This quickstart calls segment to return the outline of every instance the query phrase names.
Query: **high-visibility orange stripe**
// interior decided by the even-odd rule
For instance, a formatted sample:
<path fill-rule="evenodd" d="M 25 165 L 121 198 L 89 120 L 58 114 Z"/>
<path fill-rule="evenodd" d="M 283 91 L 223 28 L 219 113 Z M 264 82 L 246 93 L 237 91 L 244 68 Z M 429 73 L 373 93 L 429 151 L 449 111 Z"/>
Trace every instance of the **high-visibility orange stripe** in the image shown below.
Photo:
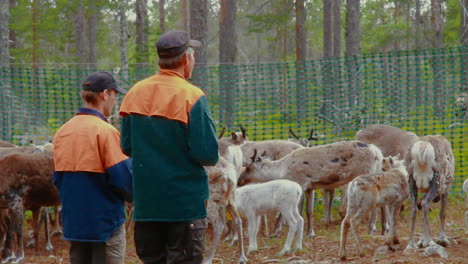
<path fill-rule="evenodd" d="M 76 115 L 61 127 L 54 137 L 54 162 L 56 171 L 80 171 L 104 173 L 106 169 L 128 158 L 122 151 L 120 147 L 120 135 L 118 130 L 110 124 L 93 115 Z"/>
<path fill-rule="evenodd" d="M 161 116 L 173 120 L 177 120 L 187 124 L 188 122 L 188 114 L 193 106 L 204 93 L 201 89 L 189 83 L 178 73 L 171 70 L 161 69 L 158 73 L 135 84 L 125 96 L 120 108 L 120 115 L 123 116 L 130 114 L 138 114 L 148 116 Z"/>

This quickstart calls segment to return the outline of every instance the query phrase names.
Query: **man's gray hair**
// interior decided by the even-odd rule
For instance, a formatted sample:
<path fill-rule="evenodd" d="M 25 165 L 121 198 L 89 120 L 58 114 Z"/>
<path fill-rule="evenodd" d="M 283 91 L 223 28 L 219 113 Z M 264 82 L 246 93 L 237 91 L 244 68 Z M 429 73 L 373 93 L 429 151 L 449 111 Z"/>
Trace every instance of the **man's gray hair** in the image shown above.
<path fill-rule="evenodd" d="M 192 47 L 188 47 L 186 51 L 179 55 L 175 57 L 169 58 L 159 58 L 158 64 L 161 69 L 173 69 L 179 67 L 182 63 L 182 59 L 185 54 L 189 54 L 193 55 L 194 53 L 194 51 Z"/>

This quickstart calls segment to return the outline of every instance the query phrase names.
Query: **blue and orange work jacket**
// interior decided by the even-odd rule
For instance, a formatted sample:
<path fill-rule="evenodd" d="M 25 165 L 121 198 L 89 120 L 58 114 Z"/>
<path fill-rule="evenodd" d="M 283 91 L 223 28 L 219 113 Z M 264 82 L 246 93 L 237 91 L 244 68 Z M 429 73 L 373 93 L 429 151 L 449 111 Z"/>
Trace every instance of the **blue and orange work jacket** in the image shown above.
<path fill-rule="evenodd" d="M 120 109 L 120 114 L 123 118 L 121 126 L 121 145 L 124 153 L 132 158 L 134 173 L 134 211 L 133 216 L 136 221 L 188 221 L 206 217 L 205 201 L 209 198 L 208 183 L 208 177 L 202 165 L 215 165 L 218 160 L 218 145 L 215 127 L 208 105 L 206 96 L 202 90 L 188 82 L 185 78 L 175 71 L 165 69 L 161 69 L 158 73 L 135 84 L 125 96 Z"/>
<path fill-rule="evenodd" d="M 132 200 L 132 184 L 131 159 L 123 153 L 120 147 L 120 138 L 119 131 L 109 123 L 105 117 L 98 111 L 87 108 L 80 108 L 77 114 L 67 122 L 59 129 L 54 138 L 54 162 L 55 166 L 54 183 L 58 188 L 62 206 L 63 235 L 65 240 L 96 242 L 106 242 L 113 234 L 125 221 L 124 200 Z"/>

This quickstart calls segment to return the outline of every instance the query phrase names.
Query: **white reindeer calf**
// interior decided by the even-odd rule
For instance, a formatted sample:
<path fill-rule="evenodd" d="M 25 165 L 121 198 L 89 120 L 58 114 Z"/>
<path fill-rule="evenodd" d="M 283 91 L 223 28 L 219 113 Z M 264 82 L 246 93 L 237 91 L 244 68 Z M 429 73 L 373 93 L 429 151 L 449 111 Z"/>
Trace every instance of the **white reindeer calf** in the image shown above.
<path fill-rule="evenodd" d="M 466 179 L 463 184 L 463 190 L 465 193 L 465 204 L 466 208 L 465 215 L 465 233 L 467 233 L 468 235 L 468 179 Z"/>
<path fill-rule="evenodd" d="M 295 234 L 297 234 L 295 249 L 299 251 L 302 247 L 302 241 L 304 220 L 299 213 L 298 205 L 302 195 L 302 189 L 300 185 L 292 181 L 286 180 L 276 180 L 265 183 L 246 185 L 235 190 L 235 204 L 240 214 L 247 218 L 248 224 L 249 245 L 247 254 L 257 250 L 257 234 L 259 230 L 259 217 L 269 211 L 274 210 L 278 210 L 286 220 L 289 230 L 285 244 L 279 255 L 291 252 L 291 245 Z"/>
<path fill-rule="evenodd" d="M 340 247 L 339 256 L 342 260 L 346 259 L 346 253 L 345 249 L 348 230 L 350 226 L 357 246 L 358 254 L 362 257 L 363 253 L 356 227 L 362 218 L 377 207 L 385 207 L 389 230 L 385 243 L 391 251 L 392 249 L 391 245 L 399 243 L 395 231 L 395 221 L 402 204 L 409 196 L 408 183 L 408 174 L 405 168 L 403 160 L 397 160 L 392 157 L 383 159 L 384 167 L 390 167 L 391 169 L 387 171 L 367 174 L 359 176 L 349 183 L 348 192 L 348 201 L 346 215 L 342 222 L 341 226 Z"/>

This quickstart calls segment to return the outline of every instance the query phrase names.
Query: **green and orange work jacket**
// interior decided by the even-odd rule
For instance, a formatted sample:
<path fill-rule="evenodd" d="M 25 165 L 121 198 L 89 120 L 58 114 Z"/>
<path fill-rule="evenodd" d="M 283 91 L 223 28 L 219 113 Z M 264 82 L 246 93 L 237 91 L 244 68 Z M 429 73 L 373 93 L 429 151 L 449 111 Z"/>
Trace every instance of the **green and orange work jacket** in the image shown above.
<path fill-rule="evenodd" d="M 125 96 L 120 109 L 120 114 L 123 118 L 121 126 L 121 146 L 125 154 L 132 157 L 134 178 L 134 221 L 188 221 L 206 217 L 205 201 L 209 199 L 208 178 L 203 166 L 208 165 L 215 165 L 218 160 L 218 146 L 215 127 L 208 105 L 206 96 L 202 90 L 188 82 L 185 78 L 175 71 L 165 69 L 161 69 L 158 73 L 135 84 Z"/>

